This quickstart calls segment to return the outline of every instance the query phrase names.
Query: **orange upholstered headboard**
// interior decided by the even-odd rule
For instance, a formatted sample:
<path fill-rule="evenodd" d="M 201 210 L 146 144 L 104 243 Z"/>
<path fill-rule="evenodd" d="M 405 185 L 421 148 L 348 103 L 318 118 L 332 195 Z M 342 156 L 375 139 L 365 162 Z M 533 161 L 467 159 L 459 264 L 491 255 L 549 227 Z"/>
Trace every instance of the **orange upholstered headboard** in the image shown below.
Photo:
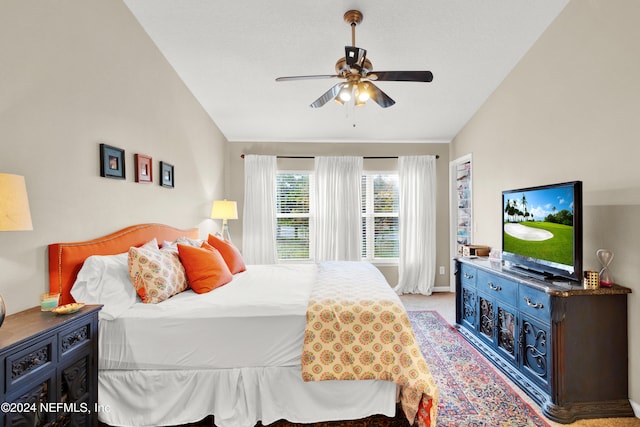
<path fill-rule="evenodd" d="M 74 301 L 70 293 L 71 288 L 86 258 L 92 255 L 113 255 L 126 252 L 133 246 L 140 246 L 156 238 L 160 245 L 164 241 L 172 241 L 181 236 L 192 238 L 198 238 L 198 229 L 183 230 L 160 224 L 141 224 L 128 227 L 108 235 L 96 239 L 79 242 L 56 243 L 48 245 L 49 269 L 49 287 L 50 293 L 60 293 L 60 304 L 66 304 Z"/>

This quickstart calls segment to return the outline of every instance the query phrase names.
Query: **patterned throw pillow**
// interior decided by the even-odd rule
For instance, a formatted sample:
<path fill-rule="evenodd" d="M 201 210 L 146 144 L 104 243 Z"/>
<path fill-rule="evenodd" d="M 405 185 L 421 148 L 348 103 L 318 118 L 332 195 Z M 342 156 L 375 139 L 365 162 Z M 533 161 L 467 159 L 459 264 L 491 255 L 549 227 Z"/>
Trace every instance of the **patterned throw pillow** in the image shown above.
<path fill-rule="evenodd" d="M 129 251 L 128 261 L 130 278 L 138 294 L 144 303 L 159 303 L 187 289 L 187 282 L 184 268 L 181 263 L 177 254 L 167 251 L 132 247 Z"/>

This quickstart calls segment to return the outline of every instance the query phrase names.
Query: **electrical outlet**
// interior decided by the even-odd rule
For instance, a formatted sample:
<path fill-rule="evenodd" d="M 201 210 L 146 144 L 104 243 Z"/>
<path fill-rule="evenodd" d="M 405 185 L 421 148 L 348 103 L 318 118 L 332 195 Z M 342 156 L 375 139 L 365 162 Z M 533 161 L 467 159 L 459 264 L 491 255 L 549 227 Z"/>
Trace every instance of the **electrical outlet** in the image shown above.
<path fill-rule="evenodd" d="M 440 266 L 439 269 L 439 273 L 440 275 L 444 275 L 445 273 L 445 268 L 444 266 Z"/>

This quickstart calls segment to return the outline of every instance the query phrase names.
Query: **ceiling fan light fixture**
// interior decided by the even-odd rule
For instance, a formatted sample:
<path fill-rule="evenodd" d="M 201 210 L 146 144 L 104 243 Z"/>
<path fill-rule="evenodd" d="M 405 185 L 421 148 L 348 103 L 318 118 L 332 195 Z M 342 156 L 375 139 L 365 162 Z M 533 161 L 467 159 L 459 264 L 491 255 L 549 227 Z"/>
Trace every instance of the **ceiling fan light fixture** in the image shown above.
<path fill-rule="evenodd" d="M 351 91 L 352 93 L 351 86 L 351 85 L 347 83 L 347 84 L 343 85 L 338 94 L 337 98 L 344 102 L 347 102 L 351 100 L 352 96 Z"/>
<path fill-rule="evenodd" d="M 357 87 L 357 102 L 363 104 L 370 99 L 370 94 L 368 88 L 368 84 L 364 83 L 359 83 Z"/>

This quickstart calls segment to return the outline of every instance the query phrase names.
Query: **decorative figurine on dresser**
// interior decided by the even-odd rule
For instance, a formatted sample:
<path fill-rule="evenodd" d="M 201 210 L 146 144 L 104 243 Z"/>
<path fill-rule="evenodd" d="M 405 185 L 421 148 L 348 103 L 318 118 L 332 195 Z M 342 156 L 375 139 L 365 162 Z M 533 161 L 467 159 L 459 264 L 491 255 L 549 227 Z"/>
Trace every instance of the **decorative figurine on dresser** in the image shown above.
<path fill-rule="evenodd" d="M 2 406 L 0 414 L 0 426 L 97 426 L 97 351 L 98 315 L 101 305 L 78 307 L 76 311 L 63 314 L 47 311 L 41 311 L 41 307 L 35 307 L 6 317 L 0 329 L 0 357 L 2 361 L 0 399 Z"/>
<path fill-rule="evenodd" d="M 615 284 L 608 287 L 582 285 L 582 182 L 572 182 L 503 192 L 503 247 L 500 259 L 495 259 L 495 249 L 489 258 L 475 257 L 456 257 L 456 326 L 464 337 L 538 403 L 547 417 L 561 423 L 572 423 L 578 419 L 635 416 L 628 398 L 627 294 L 632 290 Z M 552 210 L 544 212 L 544 206 L 553 206 Z"/>

